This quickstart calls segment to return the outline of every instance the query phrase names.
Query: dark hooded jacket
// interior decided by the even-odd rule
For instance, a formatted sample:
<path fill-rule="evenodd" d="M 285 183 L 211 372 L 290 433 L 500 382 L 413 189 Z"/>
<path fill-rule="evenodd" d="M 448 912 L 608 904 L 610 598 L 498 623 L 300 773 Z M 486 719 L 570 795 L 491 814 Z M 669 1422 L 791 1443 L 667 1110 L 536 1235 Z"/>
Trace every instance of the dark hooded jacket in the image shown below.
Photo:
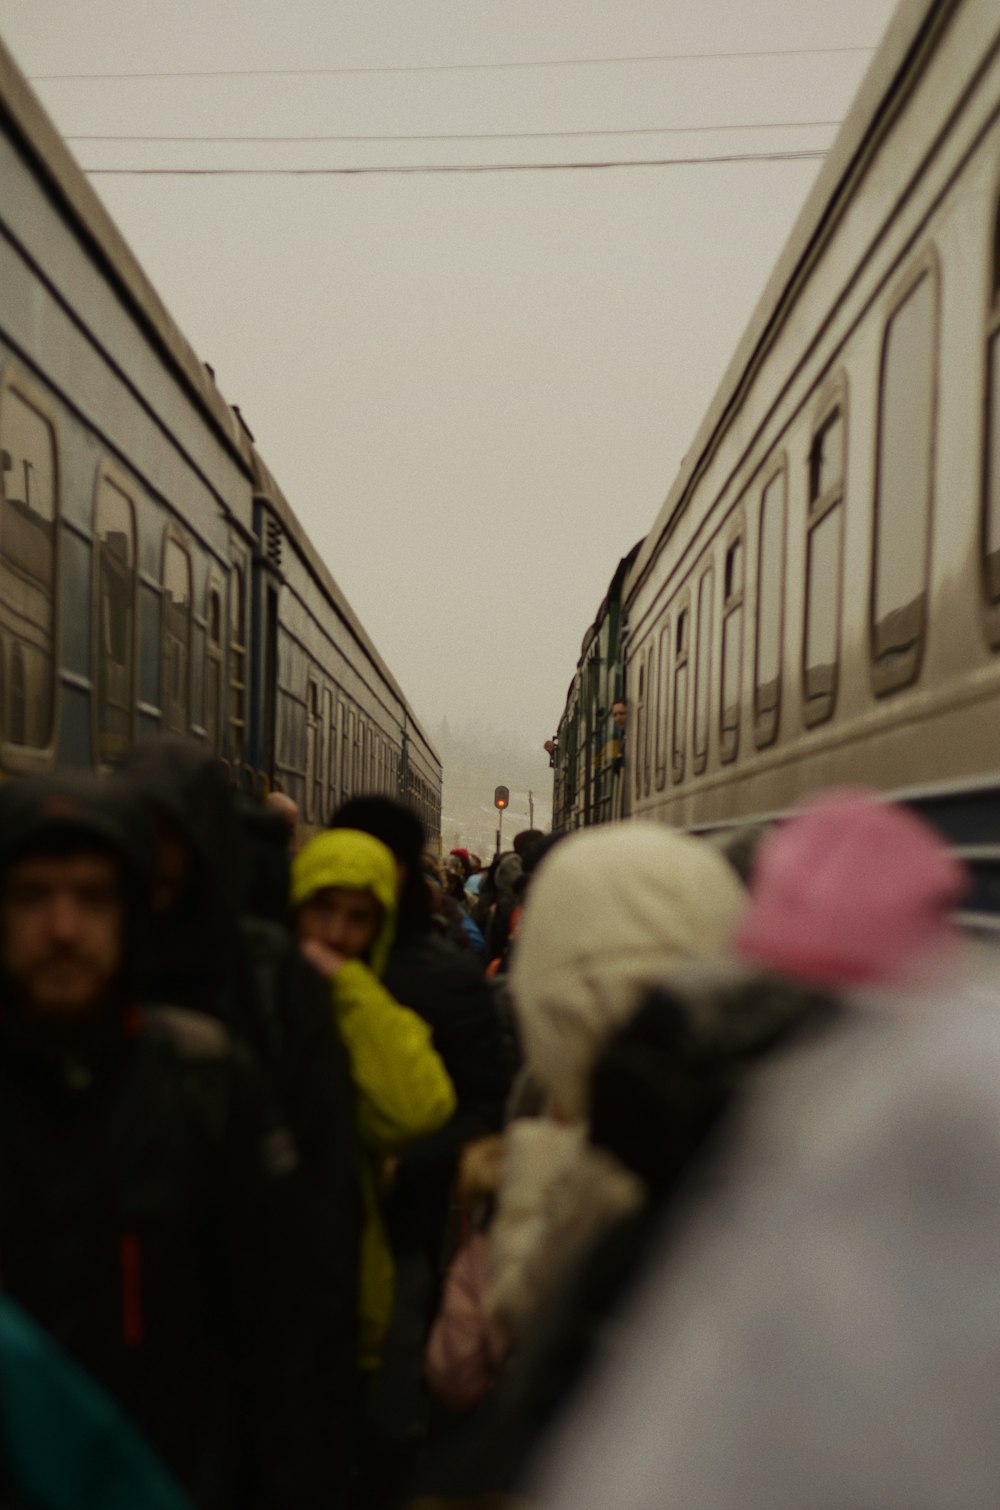
<path fill-rule="evenodd" d="M 248 1056 L 219 1025 L 178 1008 L 146 1008 L 128 991 L 131 957 L 138 948 L 151 863 L 141 847 L 143 820 L 118 784 L 68 776 L 0 787 L 0 880 L 13 861 L 29 853 L 107 850 L 122 867 L 128 908 L 121 990 L 87 1021 L 88 1032 L 44 1037 L 10 981 L 0 978 L 0 1261 L 5 1289 L 127 1409 L 176 1478 L 202 1510 L 324 1506 L 342 1504 L 342 1466 L 328 1445 L 329 1421 L 346 1408 L 327 1360 L 328 1316 L 316 1299 L 315 1274 L 291 1147 L 270 1118 L 261 1080 Z"/>
<path fill-rule="evenodd" d="M 291 1133 L 298 1158 L 292 1183 L 298 1186 L 297 1214 L 305 1219 L 299 1245 L 312 1276 L 304 1280 L 322 1314 L 315 1319 L 327 1339 L 328 1361 L 342 1406 L 328 1423 L 329 1451 L 347 1469 L 352 1453 L 358 1326 L 357 1283 L 362 1216 L 354 1130 L 354 1098 L 347 1055 L 330 1015 L 326 986 L 303 958 L 284 922 L 288 880 L 287 829 L 280 818 L 236 804 L 221 763 L 210 753 L 186 741 L 164 739 L 134 748 L 121 773 L 131 789 L 185 840 L 195 859 L 185 896 L 167 919 L 156 919 L 152 933 L 148 989 L 152 999 L 186 1007 L 219 1021 L 256 1055 L 270 1093 L 272 1119 Z"/>
<path fill-rule="evenodd" d="M 180 898 L 167 915 L 156 915 L 150 931 L 145 989 L 151 999 L 181 1005 L 217 1018 L 239 1036 L 248 1040 L 265 1061 L 268 1055 L 260 1017 L 254 1006 L 248 968 L 239 935 L 240 906 L 250 860 L 241 820 L 222 763 L 209 751 L 182 739 L 164 738 L 136 745 L 120 768 L 120 774 L 156 820 L 167 825 L 187 846 L 194 862 Z"/>

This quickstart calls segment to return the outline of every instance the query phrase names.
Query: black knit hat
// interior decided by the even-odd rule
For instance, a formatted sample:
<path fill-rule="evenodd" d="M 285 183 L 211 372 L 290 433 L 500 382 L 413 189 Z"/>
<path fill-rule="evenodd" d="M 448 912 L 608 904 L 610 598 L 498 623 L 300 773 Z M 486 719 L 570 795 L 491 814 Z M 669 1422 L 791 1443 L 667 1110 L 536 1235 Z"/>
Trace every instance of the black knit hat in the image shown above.
<path fill-rule="evenodd" d="M 151 825 L 140 807 L 122 785 L 86 772 L 68 771 L 9 781 L 0 786 L 0 873 L 29 853 L 56 850 L 64 854 L 96 848 L 110 853 L 123 866 L 130 903 L 141 907 L 150 896 L 155 872 L 155 841 Z"/>
<path fill-rule="evenodd" d="M 400 894 L 397 921 L 397 939 L 411 931 L 426 932 L 432 928 L 430 896 L 424 883 L 421 862 L 426 835 L 423 823 L 412 809 L 400 802 L 382 795 L 374 794 L 349 799 L 336 810 L 327 826 L 331 828 L 353 828 L 372 835 L 387 846 L 407 871 Z"/>

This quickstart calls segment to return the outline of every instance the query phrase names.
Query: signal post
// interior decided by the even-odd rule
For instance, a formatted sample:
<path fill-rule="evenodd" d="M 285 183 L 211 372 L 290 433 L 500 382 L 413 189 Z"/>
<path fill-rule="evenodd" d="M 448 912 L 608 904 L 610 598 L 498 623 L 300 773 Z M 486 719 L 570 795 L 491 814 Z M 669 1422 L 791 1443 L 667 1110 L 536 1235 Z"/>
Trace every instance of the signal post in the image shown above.
<path fill-rule="evenodd" d="M 494 799 L 494 804 L 498 812 L 498 827 L 496 833 L 496 856 L 500 855 L 501 851 L 502 829 L 502 823 L 503 811 L 509 806 L 509 790 L 506 786 L 498 785 L 495 790 Z"/>

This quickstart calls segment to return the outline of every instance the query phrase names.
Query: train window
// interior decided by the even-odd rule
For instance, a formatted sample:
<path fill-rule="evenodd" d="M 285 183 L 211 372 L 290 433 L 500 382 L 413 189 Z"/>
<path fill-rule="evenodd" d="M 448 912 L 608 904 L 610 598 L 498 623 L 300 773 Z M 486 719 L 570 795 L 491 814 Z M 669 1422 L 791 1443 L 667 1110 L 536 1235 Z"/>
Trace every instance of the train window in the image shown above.
<path fill-rule="evenodd" d="M 743 635 L 744 567 L 745 555 L 743 537 L 740 533 L 728 543 L 725 556 L 723 614 L 721 643 L 720 710 L 720 759 L 724 762 L 733 761 L 738 751 L 740 716 L 741 670 Z"/>
<path fill-rule="evenodd" d="M 344 701 L 338 697 L 334 709 L 331 713 L 331 721 L 329 733 L 329 781 L 331 814 L 340 804 L 339 767 L 341 731 L 344 723 Z"/>
<path fill-rule="evenodd" d="M 169 530 L 164 542 L 163 573 L 161 691 L 162 728 L 168 732 L 187 735 L 190 723 L 191 640 L 192 636 L 192 568 L 190 555 L 186 547 Z"/>
<path fill-rule="evenodd" d="M 219 746 L 220 716 L 220 705 L 222 690 L 223 632 L 222 590 L 220 582 L 213 575 L 208 584 L 206 612 L 206 651 L 204 709 L 204 725 L 210 747 L 217 750 Z"/>
<path fill-rule="evenodd" d="M 333 796 L 332 783 L 330 777 L 331 753 L 334 743 L 333 712 L 333 695 L 330 687 L 323 687 L 323 709 L 320 733 L 321 753 L 317 775 L 318 809 L 318 821 L 325 822 L 332 813 Z"/>
<path fill-rule="evenodd" d="M 648 799 L 651 793 L 656 721 L 656 689 L 659 681 L 656 672 L 656 644 L 651 638 L 646 655 L 646 678 L 647 702 L 643 749 L 644 794 Z"/>
<path fill-rule="evenodd" d="M 353 711 L 348 705 L 344 705 L 340 726 L 341 732 L 340 796 L 341 802 L 353 794 L 352 779 L 351 754 L 353 743 Z"/>
<path fill-rule="evenodd" d="M 825 418 L 813 436 L 809 459 L 809 498 L 807 522 L 805 623 L 803 641 L 804 722 L 810 727 L 828 718 L 833 710 L 837 687 L 839 654 L 845 429 L 843 409 L 839 406 Z"/>
<path fill-rule="evenodd" d="M 672 746 L 672 780 L 679 783 L 684 777 L 687 724 L 689 636 L 690 610 L 686 607 L 678 613 L 676 624 L 673 695 Z"/>
<path fill-rule="evenodd" d="M 306 713 L 305 816 L 308 823 L 317 822 L 317 798 L 322 769 L 319 756 L 320 700 L 318 683 L 310 675 L 307 685 Z"/>
<path fill-rule="evenodd" d="M 659 672 L 658 681 L 655 750 L 656 784 L 657 790 L 662 790 L 666 784 L 667 768 L 667 744 L 670 662 L 670 624 L 669 619 L 661 629 L 659 639 Z"/>
<path fill-rule="evenodd" d="M 95 593 L 94 693 L 96 758 L 101 766 L 120 760 L 133 742 L 136 598 L 136 539 L 134 505 L 130 497 L 102 469 L 99 473 L 95 501 L 94 532 Z"/>
<path fill-rule="evenodd" d="M 642 798 L 643 754 L 645 739 L 646 711 L 645 707 L 646 693 L 646 657 L 644 652 L 639 662 L 634 725 L 634 753 L 633 766 L 635 795 L 637 799 Z"/>
<path fill-rule="evenodd" d="M 696 774 L 704 771 L 707 765 L 709 740 L 711 663 L 714 569 L 710 566 L 701 576 L 698 595 L 698 636 L 696 650 L 693 743 L 693 767 Z"/>
<path fill-rule="evenodd" d="M 351 765 L 352 795 L 360 795 L 362 790 L 360 755 L 361 745 L 361 716 L 352 708 L 351 713 Z"/>
<path fill-rule="evenodd" d="M 0 399 L 0 462 L 2 466 L 2 514 L 0 518 L 0 644 L 8 675 L 3 680 L 2 730 L 4 742 L 21 750 L 47 751 L 54 739 L 56 683 L 55 668 L 58 531 L 58 478 L 55 433 L 51 422 L 24 394 L 8 382 Z"/>
<path fill-rule="evenodd" d="M 337 727 L 329 751 L 329 779 L 334 795 L 334 808 L 338 808 L 344 799 L 344 784 L 347 778 L 347 709 L 342 698 L 337 698 Z"/>
<path fill-rule="evenodd" d="M 984 525 L 985 583 L 987 598 L 992 604 L 1000 604 L 1000 203 L 998 203 L 994 232 L 990 311 L 988 323 L 986 453 L 984 488 Z M 1000 644 L 1000 615 L 996 615 L 991 626 L 991 637 L 994 644 Z"/>
<path fill-rule="evenodd" d="M 241 565 L 234 563 L 231 571 L 229 601 L 230 610 L 229 627 L 229 730 L 231 759 L 241 764 L 245 758 L 246 736 L 246 599 L 244 570 Z"/>
<path fill-rule="evenodd" d="M 755 717 L 755 742 L 760 748 L 773 742 L 777 734 L 780 707 L 784 580 L 785 503 L 786 477 L 783 467 L 771 480 L 764 490 L 761 504 L 757 588 L 757 626 L 754 705 Z"/>
<path fill-rule="evenodd" d="M 932 488 L 933 435 L 936 388 L 936 278 L 925 270 L 889 319 L 882 350 L 874 530 L 874 563 L 872 593 L 872 642 L 875 692 L 887 692 L 911 682 L 918 673 L 925 631 Z"/>

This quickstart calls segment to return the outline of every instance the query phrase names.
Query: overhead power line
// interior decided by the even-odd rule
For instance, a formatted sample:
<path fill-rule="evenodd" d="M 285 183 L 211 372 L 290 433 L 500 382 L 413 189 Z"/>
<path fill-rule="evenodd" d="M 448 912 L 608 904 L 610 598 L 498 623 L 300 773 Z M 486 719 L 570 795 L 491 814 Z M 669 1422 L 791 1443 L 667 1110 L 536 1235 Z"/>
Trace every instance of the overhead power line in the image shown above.
<path fill-rule="evenodd" d="M 553 163 L 496 163 L 473 165 L 416 165 L 277 168 L 238 167 L 234 168 L 83 168 L 87 176 L 264 177 L 291 176 L 295 177 L 510 173 L 515 172 L 592 171 L 613 169 L 663 167 L 820 159 L 828 155 L 824 151 L 800 150 L 781 152 L 734 154 L 680 158 L 603 161 L 577 161 Z"/>
<path fill-rule="evenodd" d="M 426 65 L 397 65 L 285 68 L 211 69 L 145 71 L 49 73 L 30 75 L 31 81 L 140 80 L 157 79 L 291 77 L 399 74 L 542 69 L 574 67 L 786 57 L 872 54 L 874 47 L 810 47 L 709 52 L 684 52 L 661 54 L 493 62 Z"/>
<path fill-rule="evenodd" d="M 261 144 L 325 142 L 364 143 L 512 140 L 529 140 L 563 138 L 713 133 L 748 130 L 828 128 L 839 126 L 840 120 L 741 122 L 722 124 L 636 128 L 596 128 L 588 130 L 457 133 L 264 135 L 202 134 L 71 134 L 65 139 L 76 142 L 223 143 L 248 143 Z"/>

